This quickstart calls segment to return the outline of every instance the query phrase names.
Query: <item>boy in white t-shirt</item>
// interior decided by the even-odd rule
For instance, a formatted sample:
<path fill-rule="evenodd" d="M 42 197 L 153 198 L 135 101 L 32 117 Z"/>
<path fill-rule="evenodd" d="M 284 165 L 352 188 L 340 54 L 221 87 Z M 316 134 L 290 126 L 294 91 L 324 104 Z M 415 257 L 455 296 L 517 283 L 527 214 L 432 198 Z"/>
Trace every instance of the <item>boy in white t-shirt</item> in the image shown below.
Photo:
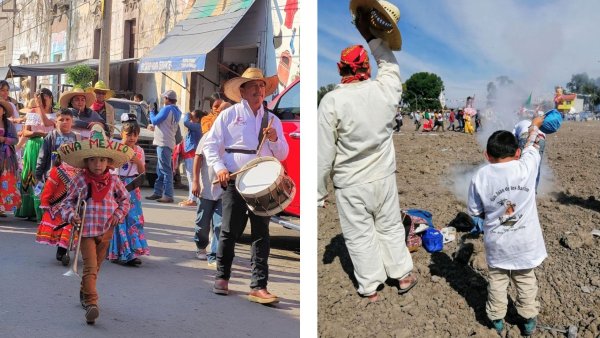
<path fill-rule="evenodd" d="M 538 216 L 535 197 L 536 178 L 541 159 L 536 140 L 543 118 L 536 117 L 529 128 L 527 142 L 521 152 L 517 138 L 509 131 L 495 131 L 488 140 L 485 156 L 489 164 L 481 168 L 474 176 L 469 187 L 468 210 L 471 215 L 484 218 L 484 243 L 489 271 L 488 284 L 488 299 L 486 305 L 486 311 L 494 327 L 500 334 L 503 330 L 508 301 L 507 289 L 511 279 L 517 288 L 517 298 L 515 304 L 518 313 L 525 319 L 523 331 L 524 335 L 532 335 L 536 326 L 536 318 L 539 312 L 539 304 L 536 299 L 538 288 L 534 268 L 540 265 L 547 255 Z"/>

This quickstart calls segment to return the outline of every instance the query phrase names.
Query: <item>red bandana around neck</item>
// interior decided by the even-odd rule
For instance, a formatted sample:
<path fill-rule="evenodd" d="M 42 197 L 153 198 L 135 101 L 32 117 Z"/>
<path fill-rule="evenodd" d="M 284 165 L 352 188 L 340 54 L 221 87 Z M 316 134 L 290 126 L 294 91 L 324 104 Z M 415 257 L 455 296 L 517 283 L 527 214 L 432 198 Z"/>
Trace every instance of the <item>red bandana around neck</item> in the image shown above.
<path fill-rule="evenodd" d="M 91 189 L 91 195 L 94 202 L 102 202 L 112 187 L 112 180 L 111 175 L 108 168 L 103 174 L 97 175 L 91 173 L 88 169 L 84 169 L 84 178 L 86 183 Z"/>
<path fill-rule="evenodd" d="M 368 54 L 362 45 L 355 45 L 349 47 L 345 49 L 341 52 L 340 62 L 338 62 L 338 70 L 349 67 L 354 74 L 352 75 L 343 76 L 340 83 L 349 83 L 357 80 L 362 81 L 366 80 L 370 78 L 370 68 Z M 357 73 L 355 72 L 360 68 L 366 69 L 366 71 Z"/>
<path fill-rule="evenodd" d="M 94 111 L 99 112 L 97 111 L 101 111 L 104 108 L 105 104 L 105 102 L 100 102 L 96 100 L 92 103 L 92 104 L 90 108 Z"/>

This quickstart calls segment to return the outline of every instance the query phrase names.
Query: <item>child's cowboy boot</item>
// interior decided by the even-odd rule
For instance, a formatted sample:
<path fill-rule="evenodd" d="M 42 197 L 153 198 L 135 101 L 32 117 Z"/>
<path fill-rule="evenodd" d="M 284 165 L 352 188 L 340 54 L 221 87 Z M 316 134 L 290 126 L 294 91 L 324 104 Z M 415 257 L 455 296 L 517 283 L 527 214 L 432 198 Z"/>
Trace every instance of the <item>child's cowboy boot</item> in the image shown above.
<path fill-rule="evenodd" d="M 492 320 L 492 324 L 494 328 L 497 332 L 500 336 L 504 328 L 504 320 L 502 319 L 498 319 L 496 320 Z"/>
<path fill-rule="evenodd" d="M 86 312 L 85 316 L 87 324 L 92 325 L 94 324 L 99 315 L 99 309 L 97 305 L 92 304 L 87 306 L 86 307 Z"/>
<path fill-rule="evenodd" d="M 536 317 L 532 317 L 534 318 L 525 319 L 524 326 L 524 330 L 523 334 L 526 336 L 531 336 L 535 331 L 537 323 L 537 319 Z"/>

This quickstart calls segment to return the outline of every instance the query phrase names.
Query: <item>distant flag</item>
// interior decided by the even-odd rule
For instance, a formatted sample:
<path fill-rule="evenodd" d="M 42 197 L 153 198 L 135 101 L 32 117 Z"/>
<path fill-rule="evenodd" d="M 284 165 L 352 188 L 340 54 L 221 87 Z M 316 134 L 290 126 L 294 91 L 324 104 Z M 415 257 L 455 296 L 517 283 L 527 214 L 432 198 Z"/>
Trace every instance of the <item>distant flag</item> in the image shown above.
<path fill-rule="evenodd" d="M 525 102 L 523 106 L 527 108 L 530 107 L 532 98 L 532 92 L 531 92 L 528 98 Z"/>
<path fill-rule="evenodd" d="M 530 106 L 531 104 L 532 94 L 531 92 L 527 100 L 524 102 L 519 111 L 519 114 L 522 115 L 526 114 L 527 110 Z"/>

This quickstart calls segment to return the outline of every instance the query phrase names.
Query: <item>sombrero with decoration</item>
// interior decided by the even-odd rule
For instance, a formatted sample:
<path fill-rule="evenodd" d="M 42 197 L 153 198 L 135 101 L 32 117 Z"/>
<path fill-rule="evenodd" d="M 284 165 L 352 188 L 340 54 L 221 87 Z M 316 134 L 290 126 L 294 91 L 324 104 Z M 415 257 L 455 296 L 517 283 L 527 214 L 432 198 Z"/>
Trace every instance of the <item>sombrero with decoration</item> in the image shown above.
<path fill-rule="evenodd" d="M 265 91 L 265 96 L 271 95 L 276 89 L 278 85 L 278 80 L 277 75 L 269 77 L 265 77 L 260 69 L 251 67 L 247 69 L 240 77 L 236 77 L 229 80 L 224 84 L 224 94 L 230 99 L 236 102 L 241 102 L 242 99 L 240 91 L 240 87 L 245 83 L 256 80 L 260 80 L 265 82 L 266 86 Z"/>
<path fill-rule="evenodd" d="M 97 92 L 101 92 L 105 94 L 105 99 L 108 99 L 113 97 L 114 95 L 114 91 L 108 88 L 104 81 L 100 80 L 95 83 L 93 87 L 90 87 L 86 88 L 86 92 L 92 93 Z"/>
<path fill-rule="evenodd" d="M 371 32 L 375 37 L 380 38 L 388 43 L 391 50 L 401 50 L 402 42 L 401 34 L 397 24 L 400 18 L 400 11 L 396 5 L 384 0 L 352 0 L 350 3 L 350 10 L 354 18 L 357 18 L 358 8 L 364 8 L 368 12 Z"/>
<path fill-rule="evenodd" d="M 90 139 L 87 139 L 61 145 L 57 151 L 63 161 L 72 166 L 78 168 L 86 168 L 84 159 L 92 157 L 104 157 L 112 159 L 112 167 L 117 168 L 121 167 L 124 163 L 128 162 L 134 155 L 134 150 L 126 145 L 116 140 L 109 139 L 100 125 L 93 125 L 91 132 Z"/>
<path fill-rule="evenodd" d="M 73 97 L 78 96 L 84 96 L 86 100 L 86 107 L 88 107 L 92 104 L 95 99 L 94 93 L 88 92 L 78 87 L 74 87 L 73 90 L 62 93 L 60 97 L 59 102 L 61 108 L 68 108 L 70 102 Z"/>

